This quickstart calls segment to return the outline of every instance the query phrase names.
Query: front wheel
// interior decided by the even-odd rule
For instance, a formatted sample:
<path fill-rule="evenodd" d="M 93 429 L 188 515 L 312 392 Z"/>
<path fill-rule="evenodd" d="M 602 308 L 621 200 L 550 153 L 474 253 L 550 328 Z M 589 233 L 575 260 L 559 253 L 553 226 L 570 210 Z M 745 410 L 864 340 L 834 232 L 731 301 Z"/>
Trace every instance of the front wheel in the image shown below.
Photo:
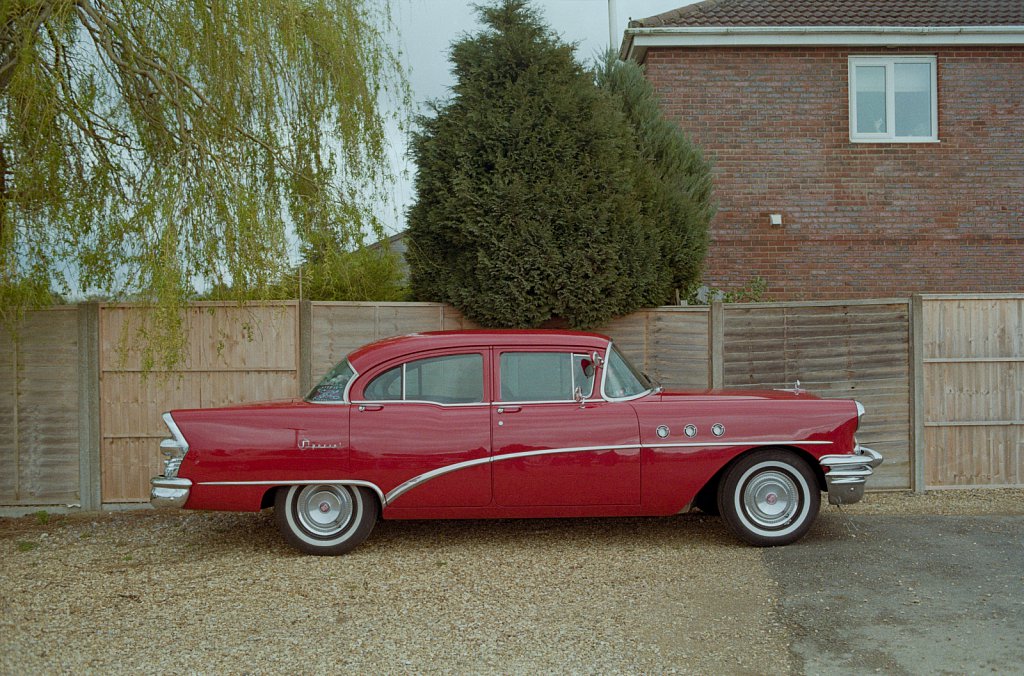
<path fill-rule="evenodd" d="M 375 525 L 379 514 L 379 508 L 376 498 L 367 490 L 356 486 L 329 484 L 288 486 L 278 489 L 275 498 L 275 518 L 279 528 L 287 541 L 293 546 L 307 553 L 319 555 L 338 555 L 348 553 L 367 538 Z"/>
<path fill-rule="evenodd" d="M 781 450 L 767 450 L 754 453 L 737 462 L 727 473 L 719 486 L 718 501 L 719 510 L 732 530 L 743 540 L 753 545 L 762 547 L 787 545 L 803 537 L 812 525 L 820 509 L 821 498 L 816 479 L 806 462 L 792 452 Z"/>

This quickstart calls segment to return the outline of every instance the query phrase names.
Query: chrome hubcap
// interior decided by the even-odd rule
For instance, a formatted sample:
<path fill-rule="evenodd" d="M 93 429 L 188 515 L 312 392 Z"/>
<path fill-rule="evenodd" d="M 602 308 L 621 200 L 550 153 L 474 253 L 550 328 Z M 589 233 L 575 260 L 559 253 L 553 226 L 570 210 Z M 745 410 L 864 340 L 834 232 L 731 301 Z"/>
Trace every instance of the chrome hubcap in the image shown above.
<path fill-rule="evenodd" d="M 299 493 L 296 503 L 297 516 L 303 527 L 311 533 L 322 536 L 331 536 L 343 530 L 352 519 L 354 508 L 351 493 L 344 487 L 317 485 L 304 487 Z"/>
<path fill-rule="evenodd" d="M 750 480 L 744 490 L 743 497 L 744 508 L 750 519 L 760 527 L 775 528 L 788 524 L 797 512 L 799 505 L 799 491 L 795 481 L 785 473 L 777 471 L 765 471 L 758 474 Z"/>

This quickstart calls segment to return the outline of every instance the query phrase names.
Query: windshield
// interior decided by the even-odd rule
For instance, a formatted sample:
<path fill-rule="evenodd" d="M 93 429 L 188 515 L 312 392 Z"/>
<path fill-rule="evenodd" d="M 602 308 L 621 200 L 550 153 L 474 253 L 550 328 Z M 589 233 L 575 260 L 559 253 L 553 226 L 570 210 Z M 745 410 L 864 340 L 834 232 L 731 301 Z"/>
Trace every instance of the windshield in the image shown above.
<path fill-rule="evenodd" d="M 306 397 L 306 401 L 315 402 L 339 402 L 344 401 L 345 389 L 356 373 L 346 358 L 329 371 L 324 377 L 310 392 Z"/>
<path fill-rule="evenodd" d="M 612 346 L 609 351 L 604 384 L 604 393 L 607 398 L 616 399 L 637 396 L 655 388 L 647 376 L 638 369 L 623 355 L 618 351 L 616 347 Z"/>

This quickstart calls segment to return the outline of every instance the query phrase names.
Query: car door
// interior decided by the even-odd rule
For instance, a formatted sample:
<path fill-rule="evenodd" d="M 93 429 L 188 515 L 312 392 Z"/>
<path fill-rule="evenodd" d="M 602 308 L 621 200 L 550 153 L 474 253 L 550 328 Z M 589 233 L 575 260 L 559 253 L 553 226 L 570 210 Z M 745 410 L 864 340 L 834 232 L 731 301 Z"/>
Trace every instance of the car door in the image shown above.
<path fill-rule="evenodd" d="M 638 505 L 641 499 L 639 429 L 636 413 L 628 403 L 604 401 L 597 388 L 597 366 L 585 350 L 533 350 L 510 349 L 494 351 L 495 402 L 492 406 L 493 464 L 494 503 L 504 506 Z"/>
<path fill-rule="evenodd" d="M 355 384 L 350 418 L 351 464 L 358 475 L 376 483 L 388 494 L 389 505 L 401 508 L 482 506 L 491 503 L 490 442 L 490 412 L 484 375 L 489 367 L 489 349 L 422 355 L 369 372 Z"/>

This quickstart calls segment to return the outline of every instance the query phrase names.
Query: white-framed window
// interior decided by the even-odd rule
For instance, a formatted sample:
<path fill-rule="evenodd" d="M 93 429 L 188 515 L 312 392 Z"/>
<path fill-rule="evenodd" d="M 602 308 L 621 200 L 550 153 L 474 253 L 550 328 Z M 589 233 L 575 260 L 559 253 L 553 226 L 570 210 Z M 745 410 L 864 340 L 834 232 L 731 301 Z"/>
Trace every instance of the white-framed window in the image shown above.
<path fill-rule="evenodd" d="M 880 57 L 869 56 L 849 57 L 849 84 L 850 140 L 856 142 L 934 142 L 938 140 L 937 123 L 936 60 L 934 56 Z"/>

